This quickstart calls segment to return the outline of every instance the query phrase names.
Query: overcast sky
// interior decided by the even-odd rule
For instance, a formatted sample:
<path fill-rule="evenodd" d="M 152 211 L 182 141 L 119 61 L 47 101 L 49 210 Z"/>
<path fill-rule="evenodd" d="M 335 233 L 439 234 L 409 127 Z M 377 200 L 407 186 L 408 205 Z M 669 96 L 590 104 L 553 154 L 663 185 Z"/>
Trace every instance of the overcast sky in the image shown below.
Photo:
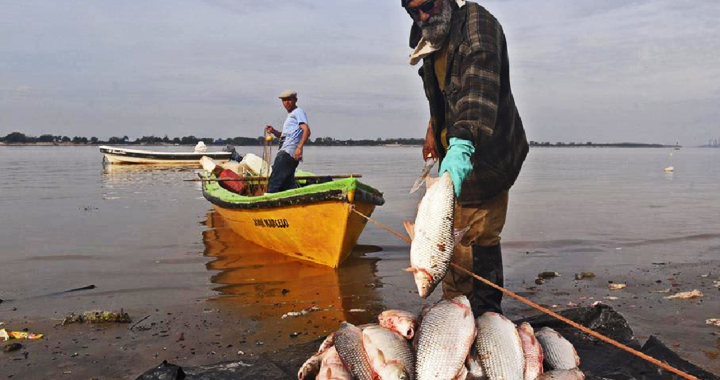
<path fill-rule="evenodd" d="M 416 67 L 407 65 L 409 19 L 396 0 L 86 0 L 2 1 L 0 22 L 0 136 L 17 130 L 34 136 L 44 133 L 101 137 L 154 135 L 215 137 L 260 136 L 266 123 L 280 127 L 286 115 L 276 95 L 288 87 L 299 92 L 299 105 L 306 110 L 314 137 L 357 138 L 423 137 L 429 113 Z M 503 24 L 509 44 L 512 87 L 529 139 L 539 141 L 650 142 L 695 145 L 720 136 L 720 1 L 644 0 L 511 0 L 480 2 Z"/>

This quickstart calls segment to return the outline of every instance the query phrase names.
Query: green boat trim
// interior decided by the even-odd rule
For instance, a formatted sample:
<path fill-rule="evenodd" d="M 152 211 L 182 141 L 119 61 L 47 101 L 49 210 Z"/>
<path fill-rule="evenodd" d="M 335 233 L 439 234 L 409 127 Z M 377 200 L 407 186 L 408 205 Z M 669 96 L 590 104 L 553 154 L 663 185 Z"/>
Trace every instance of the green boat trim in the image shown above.
<path fill-rule="evenodd" d="M 351 203 L 356 202 L 366 202 L 378 206 L 383 205 L 385 201 L 381 192 L 374 188 L 361 182 L 356 178 L 347 178 L 316 184 L 312 184 L 281 192 L 261 195 L 262 196 L 246 196 L 231 192 L 221 187 L 218 182 L 210 180 L 203 183 L 203 196 L 214 205 L 232 209 L 252 209 L 273 208 L 315 203 L 327 201 L 339 201 Z M 295 176 L 310 176 L 314 174 L 308 172 L 298 171 Z M 301 185 L 305 180 L 297 180 Z M 348 197 L 353 193 L 352 200 Z M 207 180 L 214 177 L 206 177 Z"/>

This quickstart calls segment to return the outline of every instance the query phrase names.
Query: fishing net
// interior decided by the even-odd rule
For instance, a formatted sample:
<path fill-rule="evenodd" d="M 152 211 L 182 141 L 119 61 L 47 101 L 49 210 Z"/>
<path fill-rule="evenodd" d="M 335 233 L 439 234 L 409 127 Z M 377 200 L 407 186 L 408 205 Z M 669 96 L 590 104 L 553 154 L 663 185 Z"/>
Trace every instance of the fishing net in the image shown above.
<path fill-rule="evenodd" d="M 305 360 L 315 353 L 323 338 L 309 343 L 290 347 L 282 351 L 233 362 L 225 362 L 207 366 L 183 367 L 167 363 L 163 363 L 140 376 L 136 380 L 179 380 L 183 379 L 202 380 L 208 379 L 271 380 L 294 380 L 298 370 Z M 635 356 L 581 332 L 546 314 L 520 320 L 515 323 L 529 322 L 536 331 L 545 326 L 553 328 L 560 333 L 574 345 L 581 359 L 581 368 L 584 372 L 587 380 L 611 379 L 616 380 L 675 380 L 681 378 Z M 704 380 L 720 380 L 720 378 L 684 360 L 652 335 L 643 346 L 633 338 L 633 333 L 626 320 L 609 306 L 600 305 L 596 307 L 590 307 L 567 310 L 560 313 L 564 317 L 583 325 L 617 341 L 662 361 L 678 369 Z"/>

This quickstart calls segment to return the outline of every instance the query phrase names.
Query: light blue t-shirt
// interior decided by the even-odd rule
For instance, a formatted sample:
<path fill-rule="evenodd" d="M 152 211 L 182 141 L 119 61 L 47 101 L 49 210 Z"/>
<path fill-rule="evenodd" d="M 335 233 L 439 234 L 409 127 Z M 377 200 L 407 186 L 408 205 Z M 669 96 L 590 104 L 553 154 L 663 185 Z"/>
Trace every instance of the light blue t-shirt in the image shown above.
<path fill-rule="evenodd" d="M 306 113 L 299 107 L 289 113 L 283 125 L 282 133 L 280 139 L 282 145 L 280 149 L 294 157 L 295 151 L 302 137 L 303 131 L 299 124 L 303 123 L 308 124 Z"/>

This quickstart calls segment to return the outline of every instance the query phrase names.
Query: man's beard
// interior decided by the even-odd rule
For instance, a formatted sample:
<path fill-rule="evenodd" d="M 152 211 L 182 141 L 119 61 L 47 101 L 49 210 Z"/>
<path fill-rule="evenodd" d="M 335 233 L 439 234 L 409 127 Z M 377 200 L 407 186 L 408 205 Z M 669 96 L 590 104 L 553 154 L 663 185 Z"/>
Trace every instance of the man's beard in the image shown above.
<path fill-rule="evenodd" d="M 442 9 L 440 13 L 430 18 L 426 22 L 419 21 L 417 22 L 422 32 L 422 36 L 433 45 L 441 45 L 445 40 L 450 31 L 452 11 L 451 5 L 445 0 L 442 5 Z"/>

